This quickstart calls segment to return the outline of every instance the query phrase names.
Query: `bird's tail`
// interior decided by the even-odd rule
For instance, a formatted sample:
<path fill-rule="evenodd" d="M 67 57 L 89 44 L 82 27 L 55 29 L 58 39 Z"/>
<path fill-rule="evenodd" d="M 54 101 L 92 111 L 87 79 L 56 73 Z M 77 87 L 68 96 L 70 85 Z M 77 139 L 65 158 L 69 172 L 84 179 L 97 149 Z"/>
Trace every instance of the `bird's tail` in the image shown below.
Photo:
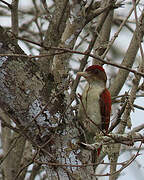
<path fill-rule="evenodd" d="M 95 164 L 93 166 L 94 170 L 94 172 L 96 168 L 98 164 L 97 165 L 98 161 L 98 158 L 100 154 L 102 147 L 101 145 L 97 150 L 92 151 L 92 164 Z"/>
<path fill-rule="evenodd" d="M 97 156 L 99 156 L 102 148 L 102 146 L 101 146 L 97 149 L 96 153 L 97 151 Z"/>

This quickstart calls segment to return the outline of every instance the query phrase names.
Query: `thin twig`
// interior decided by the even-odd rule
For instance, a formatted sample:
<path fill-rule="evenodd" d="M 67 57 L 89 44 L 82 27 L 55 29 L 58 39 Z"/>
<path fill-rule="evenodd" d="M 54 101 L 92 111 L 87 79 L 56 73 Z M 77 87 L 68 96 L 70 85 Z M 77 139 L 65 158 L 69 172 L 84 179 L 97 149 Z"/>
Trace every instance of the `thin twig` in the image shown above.
<path fill-rule="evenodd" d="M 104 57 L 105 59 L 106 55 L 114 42 L 118 36 L 123 27 L 126 23 L 128 19 L 131 15 L 134 10 L 134 6 L 130 11 L 128 15 L 123 21 L 120 26 L 117 32 L 116 32 L 111 40 L 108 45 L 107 48 L 102 56 L 103 59 Z M 139 0 L 135 3 L 138 4 L 138 2 L 141 0 Z"/>
<path fill-rule="evenodd" d="M 112 176 L 118 174 L 127 167 L 140 155 L 139 152 L 143 143 L 141 140 L 141 143 L 136 154 L 131 157 L 129 161 L 128 159 L 127 163 L 124 163 L 122 167 L 118 170 L 112 173 L 100 174 L 92 174 L 95 176 Z"/>
<path fill-rule="evenodd" d="M 17 39 L 29 42 L 30 43 L 31 43 L 44 48 L 44 49 L 49 51 L 51 49 L 60 51 L 64 51 L 70 53 L 80 54 L 83 55 L 87 55 L 93 58 L 98 60 L 99 61 L 104 63 L 105 64 L 106 64 L 119 68 L 126 70 L 133 73 L 137 75 L 139 75 L 143 77 L 144 77 L 144 73 L 140 72 L 137 71 L 132 69 L 125 66 L 120 65 L 106 61 L 104 59 L 97 55 L 94 55 L 90 53 L 77 51 L 66 48 L 56 47 L 52 47 L 48 46 L 50 47 L 45 46 L 41 43 L 35 42 L 24 38 L 18 37 L 16 37 Z"/>
<path fill-rule="evenodd" d="M 129 160 L 119 163 L 115 163 L 118 165 L 122 165 L 122 166 L 119 170 L 112 173 L 113 174 L 108 173 L 104 174 L 91 174 L 94 176 L 109 176 L 114 175 L 119 173 L 124 169 L 130 165 L 137 157 L 137 156 L 141 155 L 139 153 L 142 145 L 143 143 L 143 141 L 141 141 L 140 145 L 136 154 L 132 156 Z M 105 163 L 104 161 L 97 163 L 84 164 L 80 165 L 74 164 L 64 164 L 49 162 L 43 162 L 38 160 L 34 160 L 35 163 L 42 165 L 54 166 L 58 166 L 73 167 L 85 167 L 97 165 L 101 164 L 110 165 L 113 163 Z"/>
<path fill-rule="evenodd" d="M 12 9 L 12 5 L 8 3 L 3 0 L 0 0 L 0 1 L 6 5 L 11 9 Z"/>
<path fill-rule="evenodd" d="M 20 135 L 18 136 L 17 136 L 11 145 L 11 146 L 5 155 L 0 161 L 0 164 L 2 164 L 5 159 L 6 159 L 9 154 L 16 146 L 17 140 L 22 136 Z"/>
<path fill-rule="evenodd" d="M 127 103 L 127 100 L 123 105 L 121 109 L 122 110 L 118 110 L 120 111 L 118 112 L 116 121 L 113 123 L 112 124 L 108 131 L 108 133 L 112 132 L 115 127 L 120 123 L 122 114 L 124 113 Z"/>
<path fill-rule="evenodd" d="M 14 180 L 17 180 L 19 175 L 20 175 L 23 170 L 33 163 L 36 157 L 39 152 L 38 149 L 31 161 L 27 164 L 21 168 L 15 177 Z"/>

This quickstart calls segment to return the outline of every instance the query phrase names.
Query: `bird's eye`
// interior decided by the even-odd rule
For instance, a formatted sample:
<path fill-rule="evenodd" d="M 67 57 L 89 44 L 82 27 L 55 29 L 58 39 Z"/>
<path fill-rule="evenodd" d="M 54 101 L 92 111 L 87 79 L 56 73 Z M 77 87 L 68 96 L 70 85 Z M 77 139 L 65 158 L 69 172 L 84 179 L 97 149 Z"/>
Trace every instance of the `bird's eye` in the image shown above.
<path fill-rule="evenodd" d="M 94 69 L 92 73 L 97 74 L 99 73 L 99 70 L 98 69 Z"/>
<path fill-rule="evenodd" d="M 96 74 L 100 73 L 99 72 L 99 70 L 97 69 L 91 69 L 86 71 L 89 73 Z"/>

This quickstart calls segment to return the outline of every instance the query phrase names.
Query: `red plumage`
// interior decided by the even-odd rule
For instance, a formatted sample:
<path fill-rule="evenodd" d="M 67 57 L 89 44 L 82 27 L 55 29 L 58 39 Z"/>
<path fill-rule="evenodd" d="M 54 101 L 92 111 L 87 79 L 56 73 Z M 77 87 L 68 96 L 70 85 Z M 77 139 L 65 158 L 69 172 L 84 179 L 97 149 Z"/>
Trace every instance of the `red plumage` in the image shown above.
<path fill-rule="evenodd" d="M 109 91 L 107 90 L 109 89 L 106 89 L 101 93 L 99 102 L 100 104 L 100 108 L 102 121 L 102 125 L 101 129 L 106 131 L 107 134 L 108 130 L 108 129 L 110 121 L 111 105 L 111 96 Z"/>
<path fill-rule="evenodd" d="M 91 71 L 96 69 L 100 69 L 98 70 L 105 72 L 102 66 L 98 65 L 91 65 L 93 66 L 89 66 L 86 70 L 87 71 Z"/>
<path fill-rule="evenodd" d="M 107 134 L 108 132 L 108 130 L 110 121 L 111 105 L 111 96 L 109 91 L 107 90 L 109 89 L 106 89 L 101 93 L 99 102 L 100 104 L 101 118 L 102 118 L 101 123 L 102 121 L 101 128 L 103 131 L 104 129 Z M 101 147 L 97 149 L 97 154 L 99 157 L 101 150 L 101 148 L 103 147 Z"/>

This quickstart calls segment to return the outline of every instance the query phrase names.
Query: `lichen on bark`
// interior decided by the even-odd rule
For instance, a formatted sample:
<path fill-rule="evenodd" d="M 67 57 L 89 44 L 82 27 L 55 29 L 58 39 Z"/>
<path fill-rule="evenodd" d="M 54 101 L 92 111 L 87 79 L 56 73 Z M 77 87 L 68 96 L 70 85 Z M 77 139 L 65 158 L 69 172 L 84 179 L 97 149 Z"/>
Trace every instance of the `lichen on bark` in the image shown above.
<path fill-rule="evenodd" d="M 26 57 L 23 57 L 5 56 L 5 62 L 4 60 L 2 64 L 1 62 L 0 73 L 0 78 L 1 76 L 0 85 L 0 105 L 3 109 L 12 119 L 15 119 L 15 122 L 24 125 L 24 121 L 25 122 L 27 123 L 31 121 L 31 117 L 29 117 L 29 107 L 35 100 L 40 98 L 40 92 L 43 88 L 44 84 L 39 68 L 35 62 Z M 5 32 L 3 28 L 0 28 L 0 32 L 2 35 L 0 38 L 1 47 L 0 47 L 3 54 L 24 54 L 24 53 L 18 45 L 13 43 L 12 38 L 13 38 L 9 33 Z M 1 57 L 2 61 L 3 57 Z"/>

